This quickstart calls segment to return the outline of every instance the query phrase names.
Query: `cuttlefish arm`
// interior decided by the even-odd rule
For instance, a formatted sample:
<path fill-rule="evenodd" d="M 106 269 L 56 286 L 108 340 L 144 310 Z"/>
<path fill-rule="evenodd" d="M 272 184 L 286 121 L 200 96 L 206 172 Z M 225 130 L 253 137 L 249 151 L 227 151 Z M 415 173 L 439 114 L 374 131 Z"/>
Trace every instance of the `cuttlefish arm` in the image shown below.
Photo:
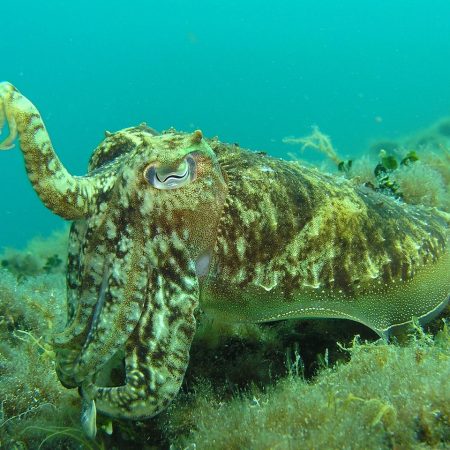
<path fill-rule="evenodd" d="M 125 344 L 125 384 L 113 387 L 98 386 L 93 378 L 88 378 L 81 384 L 81 393 L 86 405 L 86 423 L 92 423 L 92 416 L 95 412 L 92 401 L 98 410 L 108 415 L 130 419 L 138 419 L 154 416 L 168 405 L 179 391 L 189 360 L 189 351 L 196 328 L 196 322 L 194 314 L 199 302 L 199 288 L 195 264 L 181 241 L 174 236 L 157 236 L 149 245 L 158 265 L 150 273 L 148 285 L 145 289 L 147 296 L 142 314 L 136 327 Z M 93 364 L 97 367 L 102 363 L 94 360 Z"/>
<path fill-rule="evenodd" d="M 13 147 L 15 139 L 19 137 L 21 147 L 29 180 L 43 203 L 55 213 L 64 218 L 70 220 L 80 219 L 87 216 L 89 210 L 90 200 L 96 197 L 103 181 L 90 176 L 80 177 L 70 175 L 60 161 L 55 152 L 39 112 L 33 104 L 12 85 L 6 82 L 0 82 L 0 133 L 6 122 L 10 133 L 0 142 L 0 150 L 6 150 Z"/>

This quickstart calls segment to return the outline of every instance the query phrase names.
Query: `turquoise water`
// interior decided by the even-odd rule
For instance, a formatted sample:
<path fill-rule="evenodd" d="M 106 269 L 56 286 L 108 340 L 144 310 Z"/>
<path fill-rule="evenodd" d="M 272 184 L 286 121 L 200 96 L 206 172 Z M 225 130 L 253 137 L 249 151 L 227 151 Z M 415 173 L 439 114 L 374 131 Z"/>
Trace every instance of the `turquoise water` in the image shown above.
<path fill-rule="evenodd" d="M 278 2 L 256 1 L 119 1 L 25 2 L 1 2 L 0 79 L 10 81 L 35 103 L 41 112 L 60 158 L 72 173 L 83 174 L 91 151 L 102 138 L 104 130 L 116 130 L 145 121 L 157 130 L 173 126 L 185 131 L 201 128 L 206 136 L 218 135 L 221 139 L 282 156 L 293 149 L 280 142 L 285 135 L 306 135 L 314 123 L 329 135 L 342 155 L 355 155 L 364 150 L 371 139 L 386 136 L 395 137 L 428 125 L 440 117 L 450 114 L 450 0 L 308 1 L 291 0 Z M 20 152 L 16 149 L 1 154 L 1 176 L 0 246 L 23 246 L 29 238 L 62 226 L 62 222 L 42 206 L 27 181 Z"/>

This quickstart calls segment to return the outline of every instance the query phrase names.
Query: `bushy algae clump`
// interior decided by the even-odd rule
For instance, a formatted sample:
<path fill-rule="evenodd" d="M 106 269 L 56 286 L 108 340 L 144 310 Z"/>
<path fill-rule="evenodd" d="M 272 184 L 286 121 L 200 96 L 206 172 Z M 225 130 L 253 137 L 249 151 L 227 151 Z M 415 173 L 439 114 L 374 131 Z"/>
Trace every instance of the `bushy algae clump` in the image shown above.
<path fill-rule="evenodd" d="M 283 143 L 299 146 L 301 154 L 306 150 L 312 150 L 321 153 L 328 158 L 323 164 L 325 169 L 338 171 L 357 184 L 364 184 L 380 191 L 403 199 L 406 203 L 436 207 L 450 213 L 450 136 L 448 132 L 450 125 L 450 118 L 444 118 L 426 129 L 419 132 L 396 140 L 382 139 L 372 143 L 368 151 L 353 160 L 346 160 L 342 158 L 334 147 L 330 137 L 326 135 L 315 125 L 312 129 L 312 133 L 308 136 L 299 138 L 293 137 L 287 137 L 282 140 Z M 295 160 L 300 160 L 297 154 L 289 151 L 288 155 Z M 381 175 L 379 168 L 384 169 Z"/>
<path fill-rule="evenodd" d="M 355 340 L 350 348 L 344 350 L 352 356 L 349 362 L 331 367 L 324 366 L 311 383 L 299 376 L 295 361 L 291 374 L 274 385 L 261 389 L 249 389 L 244 395 L 237 395 L 227 402 L 206 382 L 199 383 L 197 390 L 180 398 L 169 410 L 167 422 L 167 432 L 176 443 L 175 448 L 193 448 L 238 449 L 346 448 L 363 449 L 404 448 L 447 448 L 450 438 L 450 337 L 448 327 L 444 327 L 434 340 L 419 329 L 408 345 L 402 347 L 380 341 L 362 344 Z M 180 428 L 186 432 L 180 436 Z"/>
<path fill-rule="evenodd" d="M 0 256 L 0 267 L 4 268 L 13 273 L 18 277 L 24 277 L 32 275 L 37 275 L 45 273 L 65 273 L 67 249 L 67 238 L 68 230 L 64 229 L 61 231 L 55 231 L 48 237 L 36 237 L 29 242 L 25 250 L 19 250 L 12 248 L 6 248 Z"/>
<path fill-rule="evenodd" d="M 401 161 L 409 152 L 415 152 L 418 157 L 418 161 L 412 164 L 401 165 L 392 175 L 392 180 L 398 183 L 404 199 L 407 203 L 420 204 L 437 207 L 450 213 L 450 117 L 444 117 L 427 128 L 400 138 L 394 141 L 390 140 L 388 145 L 382 140 L 372 144 L 372 157 L 376 156 L 383 150 Z"/>
<path fill-rule="evenodd" d="M 77 409 L 79 400 L 74 392 L 66 389 L 59 383 L 54 370 L 54 353 L 48 342 L 49 335 L 57 328 L 61 328 L 65 319 L 63 304 L 65 289 L 63 268 L 56 273 L 46 273 L 44 258 L 40 261 L 37 255 L 46 254 L 44 250 L 32 256 L 28 249 L 24 253 L 10 250 L 2 256 L 2 261 L 12 261 L 0 269 L 0 448 L 37 448 L 47 430 L 62 426 L 67 427 L 73 423 L 78 424 Z M 41 265 L 42 273 L 31 276 L 27 275 L 29 267 L 34 271 Z M 18 261 L 27 261 L 22 274 L 18 274 Z M 56 239 L 52 248 L 53 253 L 58 248 Z M 39 248 L 39 242 L 35 241 L 31 246 Z M 51 241 L 46 241 L 43 247 L 48 245 Z"/>

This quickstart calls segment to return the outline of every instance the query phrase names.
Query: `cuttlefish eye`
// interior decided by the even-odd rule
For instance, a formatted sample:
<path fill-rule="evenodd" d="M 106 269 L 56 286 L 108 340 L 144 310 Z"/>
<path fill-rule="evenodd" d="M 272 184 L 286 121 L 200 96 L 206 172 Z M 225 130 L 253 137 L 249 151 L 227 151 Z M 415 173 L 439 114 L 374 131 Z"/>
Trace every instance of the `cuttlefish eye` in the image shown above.
<path fill-rule="evenodd" d="M 191 182 L 196 178 L 197 164 L 193 154 L 188 154 L 176 168 L 172 167 L 158 166 L 152 164 L 147 167 L 144 172 L 144 176 L 147 182 L 156 188 L 166 190 L 179 188 Z"/>

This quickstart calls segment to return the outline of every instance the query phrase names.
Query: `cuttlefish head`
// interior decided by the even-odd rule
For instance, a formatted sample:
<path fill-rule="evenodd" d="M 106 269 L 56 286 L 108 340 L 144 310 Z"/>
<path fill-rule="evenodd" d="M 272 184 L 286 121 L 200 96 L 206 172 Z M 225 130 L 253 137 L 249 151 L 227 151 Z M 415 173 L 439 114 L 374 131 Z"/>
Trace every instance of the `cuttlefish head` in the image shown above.
<path fill-rule="evenodd" d="M 135 419 L 153 416 L 166 406 L 179 390 L 188 362 L 190 345 L 195 331 L 195 311 L 198 305 L 199 281 L 207 275 L 227 188 L 215 155 L 199 130 L 189 135 L 171 131 L 157 136 L 141 126 L 109 135 L 92 156 L 88 175 L 82 181 L 92 183 L 86 191 L 92 194 L 81 203 L 88 204 L 83 215 L 72 226 L 69 250 L 68 281 L 68 321 L 65 330 L 54 338 L 57 355 L 57 372 L 62 383 L 69 387 L 79 387 L 85 406 L 84 420 L 89 434 L 93 435 L 91 423 L 96 409 L 112 416 Z"/>
<path fill-rule="evenodd" d="M 18 135 L 30 182 L 43 203 L 56 214 L 73 222 L 69 244 L 67 283 L 68 318 L 65 330 L 54 336 L 58 377 L 65 386 L 79 388 L 84 404 L 83 423 L 88 434 L 94 436 L 96 409 L 112 416 L 134 419 L 153 416 L 166 406 L 179 390 L 188 363 L 190 346 L 195 330 L 195 312 L 198 305 L 200 279 L 208 274 L 212 251 L 227 191 L 227 187 L 214 152 L 198 130 L 188 135 L 171 130 L 160 135 L 144 125 L 108 134 L 91 157 L 88 174 L 80 177 L 71 175 L 62 164 L 54 150 L 42 119 L 37 108 L 11 84 L 4 82 L 0 84 L 0 132 L 4 124 L 8 123 L 8 134 L 0 143 L 0 150 L 11 149 Z"/>

